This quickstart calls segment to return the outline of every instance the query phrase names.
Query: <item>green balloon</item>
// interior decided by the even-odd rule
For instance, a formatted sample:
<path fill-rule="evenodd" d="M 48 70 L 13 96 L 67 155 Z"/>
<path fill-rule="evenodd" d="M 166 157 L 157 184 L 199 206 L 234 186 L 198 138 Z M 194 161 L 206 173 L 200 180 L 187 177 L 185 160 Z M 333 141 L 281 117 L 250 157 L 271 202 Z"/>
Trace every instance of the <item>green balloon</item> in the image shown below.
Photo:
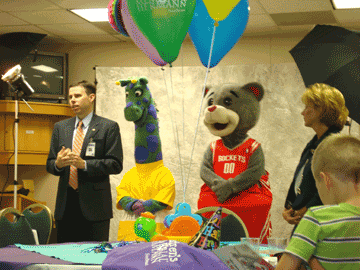
<path fill-rule="evenodd" d="M 127 0 L 128 9 L 133 19 L 142 33 L 156 49 L 163 60 L 168 63 L 171 63 L 175 61 L 179 53 L 183 41 L 187 33 L 193 17 L 196 4 L 196 0 Z"/>

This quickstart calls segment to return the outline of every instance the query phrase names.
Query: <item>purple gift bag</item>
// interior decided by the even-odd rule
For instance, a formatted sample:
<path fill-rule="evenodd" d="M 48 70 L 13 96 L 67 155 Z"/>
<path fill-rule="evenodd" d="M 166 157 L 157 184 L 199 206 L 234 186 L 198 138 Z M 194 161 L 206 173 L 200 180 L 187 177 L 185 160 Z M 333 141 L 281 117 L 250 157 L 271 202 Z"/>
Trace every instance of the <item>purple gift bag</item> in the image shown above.
<path fill-rule="evenodd" d="M 145 242 L 141 244 L 127 246 L 111 250 L 108 254 L 102 265 L 102 270 L 125 270 L 175 270 L 186 269 L 207 270 L 211 269 L 218 270 L 226 270 L 230 269 L 212 252 L 190 246 L 185 243 L 179 242 L 172 240 L 167 241 Z"/>

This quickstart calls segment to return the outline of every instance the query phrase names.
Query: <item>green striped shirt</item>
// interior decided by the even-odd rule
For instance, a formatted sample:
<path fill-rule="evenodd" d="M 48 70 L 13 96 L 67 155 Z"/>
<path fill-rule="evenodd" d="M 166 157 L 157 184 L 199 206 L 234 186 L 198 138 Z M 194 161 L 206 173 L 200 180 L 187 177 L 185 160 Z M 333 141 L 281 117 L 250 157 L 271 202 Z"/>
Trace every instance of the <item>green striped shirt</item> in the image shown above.
<path fill-rule="evenodd" d="M 326 269 L 360 269 L 360 208 L 346 203 L 341 203 L 337 205 L 311 207 L 301 221 L 295 231 L 285 251 L 303 259 L 301 260 L 308 261 L 313 256 L 318 259 L 321 265 Z"/>

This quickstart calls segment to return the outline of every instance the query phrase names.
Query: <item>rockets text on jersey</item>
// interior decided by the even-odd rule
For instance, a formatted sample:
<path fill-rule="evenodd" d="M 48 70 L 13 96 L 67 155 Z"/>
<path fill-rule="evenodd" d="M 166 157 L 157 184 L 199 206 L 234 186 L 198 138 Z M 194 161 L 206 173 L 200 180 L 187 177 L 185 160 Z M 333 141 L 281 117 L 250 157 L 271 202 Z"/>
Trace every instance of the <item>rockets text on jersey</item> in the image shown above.
<path fill-rule="evenodd" d="M 243 163 L 247 162 L 246 161 L 246 157 L 245 156 L 237 155 L 219 155 L 218 158 L 218 162 L 234 161 L 237 162 L 235 161 L 239 161 Z"/>

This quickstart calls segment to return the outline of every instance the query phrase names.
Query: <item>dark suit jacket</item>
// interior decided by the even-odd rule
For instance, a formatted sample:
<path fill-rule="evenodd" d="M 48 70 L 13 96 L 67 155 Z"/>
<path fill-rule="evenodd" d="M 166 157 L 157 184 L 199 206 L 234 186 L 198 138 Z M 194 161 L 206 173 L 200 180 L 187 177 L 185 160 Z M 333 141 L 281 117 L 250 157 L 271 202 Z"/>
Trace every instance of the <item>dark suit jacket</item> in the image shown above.
<path fill-rule="evenodd" d="M 117 123 L 108 119 L 98 116 L 94 114 L 89 125 L 83 144 L 80 155 L 82 159 L 86 160 L 87 166 L 87 171 L 78 169 L 78 183 L 79 201 L 82 212 L 84 216 L 87 220 L 94 221 L 106 220 L 113 217 L 112 206 L 112 200 L 109 177 L 110 174 L 119 174 L 123 168 L 123 154 L 119 127 Z M 63 168 L 58 172 L 55 168 L 55 161 L 58 153 L 62 146 L 72 149 L 72 141 L 76 117 L 55 123 L 51 141 L 51 146 L 46 166 L 47 171 L 54 175 L 60 176 L 57 195 L 55 213 L 54 215 L 56 220 L 61 220 L 64 214 L 66 202 L 68 184 L 69 180 L 70 166 Z M 91 139 L 95 144 L 95 157 L 89 157 L 85 155 L 87 146 Z"/>
<path fill-rule="evenodd" d="M 316 135 L 313 138 L 307 145 L 304 150 L 301 156 L 300 161 L 296 169 L 294 176 L 293 181 L 288 192 L 287 199 L 286 197 L 285 208 L 289 202 L 294 210 L 299 210 L 305 206 L 308 208 L 314 206 L 323 205 L 319 195 L 311 169 L 312 158 L 314 151 L 321 142 L 328 136 L 333 133 L 337 133 L 341 130 L 335 127 L 330 127 L 322 136 L 319 140 Z M 299 187 L 301 193 L 296 194 L 294 189 L 296 176 L 302 168 L 304 164 L 306 164 L 303 171 L 303 178 L 301 183 Z"/>

